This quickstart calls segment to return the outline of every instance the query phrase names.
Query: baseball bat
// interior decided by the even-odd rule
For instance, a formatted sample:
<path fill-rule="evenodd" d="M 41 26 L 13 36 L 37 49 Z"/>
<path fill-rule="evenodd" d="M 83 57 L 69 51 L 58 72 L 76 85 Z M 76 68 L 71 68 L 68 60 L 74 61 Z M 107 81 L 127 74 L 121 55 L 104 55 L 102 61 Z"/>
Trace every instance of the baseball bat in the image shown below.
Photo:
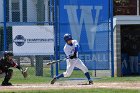
<path fill-rule="evenodd" d="M 62 61 L 66 60 L 66 58 L 58 60 L 54 60 L 47 63 L 47 65 L 50 65 L 61 62 Z"/>

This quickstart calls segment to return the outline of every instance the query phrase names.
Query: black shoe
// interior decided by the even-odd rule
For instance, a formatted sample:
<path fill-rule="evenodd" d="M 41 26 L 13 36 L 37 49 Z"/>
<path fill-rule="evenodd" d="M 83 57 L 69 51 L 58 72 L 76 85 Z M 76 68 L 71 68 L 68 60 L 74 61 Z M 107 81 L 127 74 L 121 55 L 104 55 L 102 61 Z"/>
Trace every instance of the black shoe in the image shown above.
<path fill-rule="evenodd" d="M 92 85 L 93 83 L 93 81 L 91 80 L 89 80 L 89 85 Z"/>
<path fill-rule="evenodd" d="M 56 77 L 51 80 L 51 84 L 54 84 L 56 81 L 57 80 Z"/>
<path fill-rule="evenodd" d="M 0 85 L 5 86 L 12 86 L 12 83 L 8 82 L 2 82 L 2 84 Z"/>

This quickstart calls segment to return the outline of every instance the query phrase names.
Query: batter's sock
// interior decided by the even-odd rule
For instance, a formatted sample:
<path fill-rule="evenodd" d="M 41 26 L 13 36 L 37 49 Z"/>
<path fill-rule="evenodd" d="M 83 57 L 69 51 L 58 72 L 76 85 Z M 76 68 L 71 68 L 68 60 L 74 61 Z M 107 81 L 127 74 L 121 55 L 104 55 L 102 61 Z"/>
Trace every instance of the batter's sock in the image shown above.
<path fill-rule="evenodd" d="M 56 79 L 58 79 L 62 77 L 64 77 L 64 75 L 62 74 L 58 74 L 60 75 L 56 76 Z"/>
<path fill-rule="evenodd" d="M 90 80 L 91 80 L 89 72 L 86 72 L 85 75 L 89 81 Z"/>

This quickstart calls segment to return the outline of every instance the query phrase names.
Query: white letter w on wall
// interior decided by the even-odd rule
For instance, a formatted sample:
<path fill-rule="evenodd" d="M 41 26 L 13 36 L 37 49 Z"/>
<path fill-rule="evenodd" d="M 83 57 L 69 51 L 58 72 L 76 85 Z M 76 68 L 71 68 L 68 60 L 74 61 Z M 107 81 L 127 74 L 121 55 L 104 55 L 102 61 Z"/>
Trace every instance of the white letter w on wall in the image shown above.
<path fill-rule="evenodd" d="M 78 6 L 74 5 L 66 5 L 65 4 L 64 9 L 66 9 L 67 13 L 70 26 L 73 38 L 78 40 L 79 41 L 80 41 L 80 37 L 82 29 L 82 26 L 84 23 L 87 35 L 88 42 L 89 48 L 89 49 L 93 50 L 94 43 L 97 29 L 97 25 L 99 17 L 100 11 L 102 10 L 102 6 L 95 6 L 94 9 L 96 12 L 95 17 L 93 17 L 93 6 L 80 6 L 81 15 L 77 13 L 79 12 L 77 12 L 78 10 Z M 96 19 L 93 19 L 94 18 Z"/>

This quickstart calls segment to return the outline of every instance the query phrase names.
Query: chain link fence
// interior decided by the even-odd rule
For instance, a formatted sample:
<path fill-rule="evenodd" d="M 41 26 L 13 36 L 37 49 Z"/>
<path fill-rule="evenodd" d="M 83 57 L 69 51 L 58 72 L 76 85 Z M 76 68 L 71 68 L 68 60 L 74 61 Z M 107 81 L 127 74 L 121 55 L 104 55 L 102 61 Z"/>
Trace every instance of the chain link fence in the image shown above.
<path fill-rule="evenodd" d="M 93 76 L 111 76 L 111 65 L 113 61 L 112 54 L 110 53 L 114 52 L 111 50 L 112 42 L 112 36 L 111 38 L 112 32 L 112 25 L 111 21 L 113 14 L 111 17 L 111 3 L 110 1 L 112 0 L 102 0 L 98 1 L 92 0 L 85 0 L 87 1 L 81 0 L 70 0 L 66 1 L 64 0 L 60 0 L 59 3 L 59 18 L 60 38 L 60 58 L 64 59 L 65 55 L 63 51 L 63 48 L 65 44 L 64 39 L 63 41 L 63 36 L 65 33 L 69 33 L 72 35 L 73 39 L 76 39 L 79 43 L 80 46 L 79 51 L 79 57 L 84 63 L 88 68 L 90 70 L 93 72 Z M 60 69 L 66 69 L 66 64 L 67 63 L 64 62 L 60 63 Z"/>
<path fill-rule="evenodd" d="M 62 59 L 66 56 L 65 55 L 63 51 L 63 47 L 65 43 L 63 39 L 63 34 L 68 33 L 72 34 L 73 38 L 78 40 L 80 44 L 79 56 L 80 58 L 84 63 L 91 71 L 92 72 L 98 70 L 99 70 L 99 74 L 108 73 L 107 76 L 111 76 L 111 61 L 112 63 L 111 54 L 111 23 L 110 16 L 109 14 L 111 10 L 108 10 L 110 6 L 109 4 L 110 0 L 104 1 L 104 3 L 100 2 L 95 3 L 91 0 L 87 0 L 87 3 L 83 0 L 77 0 L 81 2 L 79 2 L 72 0 L 37 0 L 1 0 L 0 3 L 0 13 L 3 15 L 0 15 L 0 51 L 4 51 L 5 50 L 9 51 L 13 51 L 14 46 L 13 45 L 15 37 L 11 37 L 13 36 L 13 29 L 16 25 L 16 27 L 27 26 L 53 26 L 54 32 L 54 56 L 53 54 L 49 55 L 28 55 L 28 53 L 25 55 L 20 54 L 20 55 L 14 57 L 14 60 L 20 65 L 24 67 L 29 67 L 29 71 L 31 75 L 28 77 L 31 79 L 37 77 L 35 76 L 48 77 L 53 77 L 54 73 L 58 74 L 58 72 L 59 68 L 61 73 L 66 67 L 66 62 L 62 62 L 59 64 L 48 66 L 47 67 L 46 63 L 52 60 L 58 59 Z M 73 75 L 81 77 L 82 75 L 80 74 L 81 76 L 78 76 L 79 72 Z M 15 76 L 15 78 L 18 78 L 20 82 L 20 80 L 19 76 Z M 93 14 L 93 20 L 89 20 L 92 16 Z M 77 12 L 77 19 L 74 14 Z M 91 34 L 89 30 L 91 29 L 93 33 Z M 38 29 L 39 33 L 35 34 L 37 35 L 40 33 Z M 24 39 L 23 37 L 21 38 L 20 36 L 20 39 Z M 38 48 L 34 49 L 38 51 Z M 67 6 L 70 4 L 72 6 Z M 78 23 L 73 23 L 75 22 L 80 22 Z M 54 69 L 54 68 L 56 68 L 55 72 Z M 93 6 L 95 7 L 91 7 L 91 5 Z M 47 49 L 49 50 L 51 47 Z M 73 9 L 78 9 L 76 10 Z M 32 33 L 31 36 L 32 38 Z M 46 51 L 48 50 L 43 50 Z M 1 56 L 2 58 L 2 53 Z"/>
<path fill-rule="evenodd" d="M 54 14 L 55 10 L 54 6 L 55 0 L 1 0 L 0 2 L 1 6 L 0 11 L 1 12 L 0 19 L 0 45 L 1 57 L 3 56 L 2 53 L 4 51 L 13 51 L 13 45 L 14 41 L 13 33 L 13 27 L 16 26 L 53 26 L 53 29 L 55 29 L 54 22 L 55 15 Z M 38 55 L 32 54 L 34 55 L 28 55 L 28 52 L 27 55 L 15 55 L 14 58 L 15 62 L 23 67 L 29 67 L 31 74 L 29 78 L 32 78 L 31 75 L 36 76 L 49 77 L 53 77 L 53 71 L 52 72 L 49 65 L 48 67 L 46 64 L 46 63 L 52 60 L 55 60 L 55 55 Z M 55 34 L 53 34 L 53 37 L 55 37 Z M 53 65 L 52 67 L 51 65 L 52 71 L 53 69 Z M 32 38 L 32 34 L 30 34 L 31 36 Z M 48 31 L 50 30 L 45 30 Z M 46 51 L 48 50 L 43 50 Z M 40 44 L 42 44 L 41 42 Z M 24 51 L 23 49 L 22 51 Z M 18 77 L 17 75 L 16 77 Z"/>

